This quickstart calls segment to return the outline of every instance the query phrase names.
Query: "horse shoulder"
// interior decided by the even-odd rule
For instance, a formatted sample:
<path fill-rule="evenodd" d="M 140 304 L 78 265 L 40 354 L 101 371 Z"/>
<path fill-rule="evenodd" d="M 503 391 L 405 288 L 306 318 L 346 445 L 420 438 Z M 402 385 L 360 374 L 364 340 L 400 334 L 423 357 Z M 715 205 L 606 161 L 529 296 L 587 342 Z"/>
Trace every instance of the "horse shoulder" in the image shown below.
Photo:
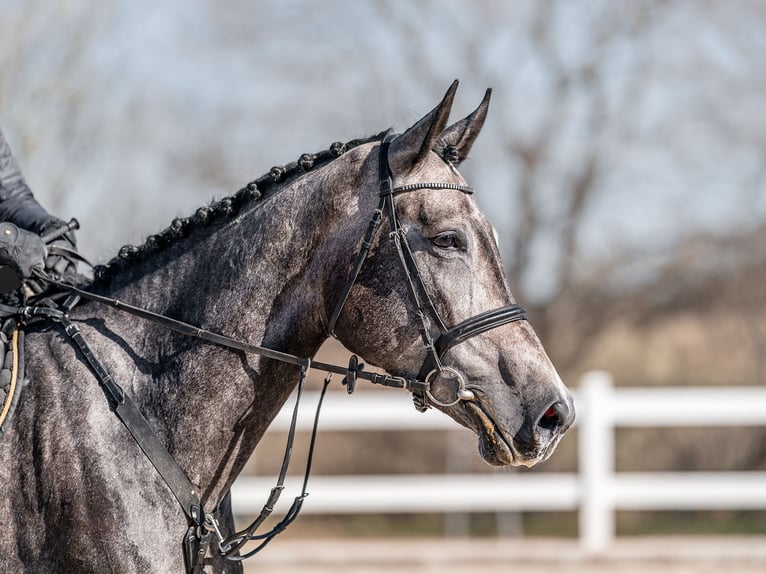
<path fill-rule="evenodd" d="M 26 381 L 16 414 L 11 436 L 3 437 L 4 460 L 14 460 L 3 478 L 8 480 L 10 496 L 5 501 L 1 516 L 10 518 L 15 536 L 6 539 L 21 550 L 10 554 L 2 553 L 10 561 L 13 554 L 33 571 L 77 572 L 97 565 L 105 571 L 171 571 L 179 569 L 178 553 L 168 553 L 166 546 L 181 539 L 186 523 L 171 494 L 110 407 L 106 397 L 84 360 L 61 331 L 52 328 L 31 331 L 26 338 Z M 95 341 L 112 368 L 117 368 L 114 350 L 103 341 Z M 147 515 L 137 510 L 148 506 L 156 511 Z M 3 571 L 25 571 L 11 568 Z M 126 530 L 135 534 L 124 536 Z"/>

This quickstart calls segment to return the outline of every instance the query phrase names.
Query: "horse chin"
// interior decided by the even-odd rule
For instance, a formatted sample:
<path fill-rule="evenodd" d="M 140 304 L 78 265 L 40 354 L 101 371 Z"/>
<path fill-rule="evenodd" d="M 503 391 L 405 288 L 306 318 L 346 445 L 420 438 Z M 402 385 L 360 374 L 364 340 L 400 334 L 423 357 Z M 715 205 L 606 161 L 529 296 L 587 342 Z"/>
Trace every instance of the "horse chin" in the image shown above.
<path fill-rule="evenodd" d="M 525 463 L 521 461 L 512 445 L 512 440 L 506 439 L 493 420 L 477 400 L 465 402 L 465 408 L 477 434 L 479 451 L 484 461 L 493 466 L 517 466 Z"/>
<path fill-rule="evenodd" d="M 469 425 L 478 434 L 478 446 L 480 454 L 485 462 L 493 466 L 521 466 L 532 467 L 548 458 L 552 453 L 558 441 L 553 441 L 541 456 L 533 458 L 524 455 L 514 445 L 514 441 L 506 436 L 478 400 L 474 400 L 465 403 L 465 408 L 469 419 L 473 424 Z"/>

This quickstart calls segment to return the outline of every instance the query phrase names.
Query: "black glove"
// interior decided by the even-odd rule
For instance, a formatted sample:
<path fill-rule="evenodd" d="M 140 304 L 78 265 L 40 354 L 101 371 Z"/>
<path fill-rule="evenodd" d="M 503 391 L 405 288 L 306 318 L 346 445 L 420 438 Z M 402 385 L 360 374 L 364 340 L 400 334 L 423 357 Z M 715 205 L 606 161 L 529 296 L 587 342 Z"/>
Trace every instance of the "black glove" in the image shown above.
<path fill-rule="evenodd" d="M 3 221 L 0 225 L 0 293 L 5 293 L 13 291 L 19 288 L 23 280 L 32 277 L 33 269 L 44 270 L 47 251 L 41 237 L 33 233 L 20 229 L 14 224 Z"/>
<path fill-rule="evenodd" d="M 77 251 L 77 244 L 74 230 L 80 226 L 75 219 L 68 224 L 55 218 L 42 226 L 41 232 L 42 240 L 47 246 L 47 256 L 45 260 L 45 269 L 50 271 L 59 276 L 76 273 L 77 261 L 81 259 Z M 59 235 L 54 239 L 46 241 L 46 237 Z M 64 232 L 58 235 L 59 230 Z"/>

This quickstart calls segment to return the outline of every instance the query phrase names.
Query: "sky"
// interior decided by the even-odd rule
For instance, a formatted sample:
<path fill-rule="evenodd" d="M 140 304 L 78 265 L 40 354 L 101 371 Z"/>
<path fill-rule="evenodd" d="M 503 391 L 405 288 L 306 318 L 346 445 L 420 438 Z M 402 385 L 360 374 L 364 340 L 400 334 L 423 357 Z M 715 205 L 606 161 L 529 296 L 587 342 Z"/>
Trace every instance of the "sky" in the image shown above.
<path fill-rule="evenodd" d="M 557 77 L 535 37 L 539 2 L 282 1 L 266 2 L 190 0 L 97 2 L 93 0 L 30 1 L 6 0 L 0 4 L 0 120 L 39 199 L 57 215 L 81 219 L 80 248 L 98 261 L 109 257 L 125 242 L 135 243 L 215 197 L 229 194 L 275 165 L 284 164 L 307 152 L 393 126 L 402 130 L 434 106 L 454 77 L 462 80 L 454 114 L 468 114 L 489 86 L 495 89 L 488 123 L 463 171 L 510 252 L 523 216 L 517 191 L 524 171 L 507 145 L 532 141 L 553 116 L 555 129 L 534 186 L 542 221 L 532 242 L 533 262 L 526 279 L 541 300 L 554 288 L 555 268 L 560 265 L 563 194 L 590 154 L 598 156 L 599 176 L 577 233 L 578 257 L 596 261 L 620 255 L 661 258 L 674 244 L 697 233 L 724 234 L 761 225 L 766 218 L 763 167 L 766 133 L 761 107 L 766 46 L 765 18 L 753 3 L 633 2 L 618 5 L 600 1 L 556 2 L 544 23 L 557 66 L 576 71 L 592 58 L 597 64 L 605 121 L 595 137 L 589 127 L 593 119 L 587 76 L 572 74 L 570 95 L 555 118 Z"/>

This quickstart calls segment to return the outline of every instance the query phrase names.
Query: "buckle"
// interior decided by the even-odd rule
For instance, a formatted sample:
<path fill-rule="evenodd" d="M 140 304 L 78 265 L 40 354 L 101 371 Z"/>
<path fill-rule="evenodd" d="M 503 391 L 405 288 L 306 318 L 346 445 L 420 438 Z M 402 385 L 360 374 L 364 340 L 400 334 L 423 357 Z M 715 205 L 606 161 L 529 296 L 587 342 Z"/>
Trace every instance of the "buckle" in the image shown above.
<path fill-rule="evenodd" d="M 389 177 L 381 178 L 380 182 L 380 186 L 379 197 L 384 197 L 390 195 L 392 195 L 393 191 L 393 185 L 390 176 Z"/>
<path fill-rule="evenodd" d="M 352 355 L 349 360 L 348 369 L 347 367 L 346 375 L 342 381 L 342 383 L 346 388 L 348 394 L 352 394 L 354 391 L 359 372 L 363 370 L 365 365 L 363 363 L 359 364 L 359 360 L 356 355 Z"/>

